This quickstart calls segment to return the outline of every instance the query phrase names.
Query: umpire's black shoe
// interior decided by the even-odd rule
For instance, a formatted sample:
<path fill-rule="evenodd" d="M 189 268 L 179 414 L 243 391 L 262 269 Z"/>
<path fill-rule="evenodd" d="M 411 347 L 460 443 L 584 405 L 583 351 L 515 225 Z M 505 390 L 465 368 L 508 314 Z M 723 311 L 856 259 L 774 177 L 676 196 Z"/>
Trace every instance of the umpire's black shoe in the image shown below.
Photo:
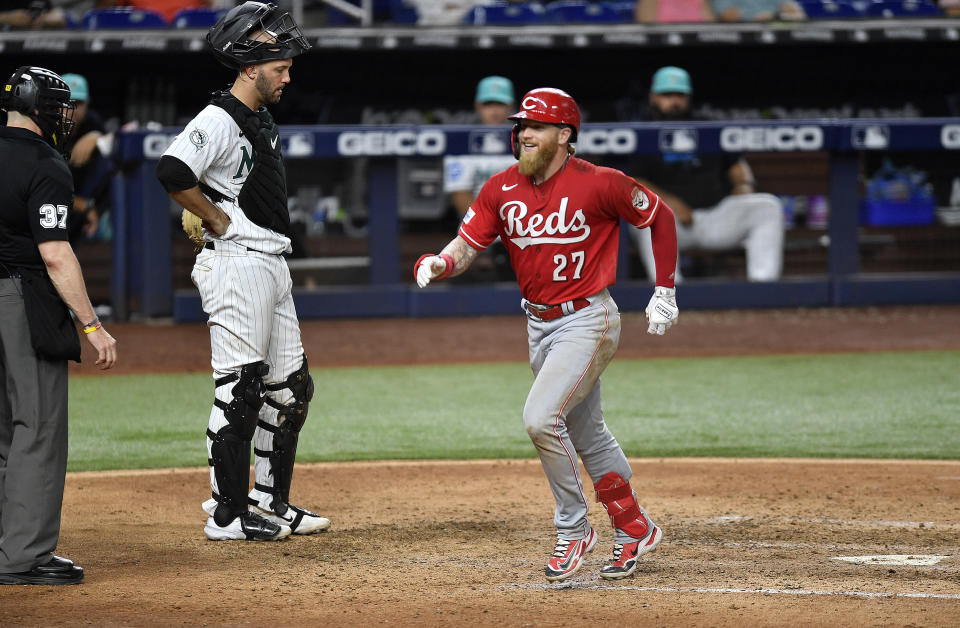
<path fill-rule="evenodd" d="M 78 584 L 84 580 L 84 572 L 83 568 L 74 564 L 71 560 L 54 555 L 51 560 L 28 571 L 13 573 L 0 573 L 0 584 L 23 585 L 53 585 Z"/>
<path fill-rule="evenodd" d="M 223 540 L 280 540 L 290 535 L 291 529 L 285 525 L 278 525 L 253 512 L 248 511 L 241 514 L 224 526 L 219 526 L 213 517 L 209 517 L 205 526 L 204 531 L 208 539 L 216 541 Z"/>

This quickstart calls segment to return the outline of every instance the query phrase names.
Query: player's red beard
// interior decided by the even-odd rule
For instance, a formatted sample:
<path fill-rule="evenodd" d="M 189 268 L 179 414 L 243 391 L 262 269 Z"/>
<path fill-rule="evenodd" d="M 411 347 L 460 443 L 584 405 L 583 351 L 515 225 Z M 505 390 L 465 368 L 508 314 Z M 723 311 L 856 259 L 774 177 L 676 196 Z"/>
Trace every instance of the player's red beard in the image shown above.
<path fill-rule="evenodd" d="M 536 150 L 531 152 L 525 152 L 521 143 L 521 151 L 519 159 L 518 168 L 521 175 L 528 176 L 541 172 L 547 167 L 554 157 L 559 149 L 559 143 L 552 143 L 538 146 Z"/>
<path fill-rule="evenodd" d="M 275 104 L 279 101 L 282 94 L 282 86 L 275 88 L 271 85 L 264 72 L 259 72 L 255 80 L 255 86 L 262 102 L 267 105 Z"/>

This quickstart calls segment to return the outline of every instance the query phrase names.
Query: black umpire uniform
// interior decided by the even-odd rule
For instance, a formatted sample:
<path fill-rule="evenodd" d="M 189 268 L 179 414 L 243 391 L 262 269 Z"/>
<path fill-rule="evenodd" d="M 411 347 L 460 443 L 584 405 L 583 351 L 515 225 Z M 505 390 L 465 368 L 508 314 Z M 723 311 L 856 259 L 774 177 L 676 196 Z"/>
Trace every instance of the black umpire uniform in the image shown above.
<path fill-rule="evenodd" d="M 67 460 L 68 379 L 67 357 L 44 357 L 36 342 L 36 310 L 27 318 L 27 303 L 33 304 L 30 291 L 24 296 L 34 276 L 46 278 L 46 266 L 37 244 L 58 240 L 67 241 L 67 217 L 73 201 L 72 177 L 64 158 L 51 145 L 70 131 L 61 125 L 40 135 L 26 128 L 0 127 L 0 263 L 0 467 L 0 584 L 72 584 L 83 580 L 83 568 L 53 554 L 58 542 Z M 57 98 L 61 98 L 58 75 L 41 68 L 21 68 L 2 89 L 9 93 L 18 80 L 45 90 L 52 84 Z M 50 118 L 37 117 L 46 127 Z M 55 303 L 68 318 L 64 305 Z M 101 329 L 98 320 L 89 325 Z M 79 360 L 79 341 L 74 359 Z M 5 108 L 15 110 L 7 99 Z M 69 322 L 76 341 L 76 328 Z M 70 90 L 63 84 L 68 99 Z"/>

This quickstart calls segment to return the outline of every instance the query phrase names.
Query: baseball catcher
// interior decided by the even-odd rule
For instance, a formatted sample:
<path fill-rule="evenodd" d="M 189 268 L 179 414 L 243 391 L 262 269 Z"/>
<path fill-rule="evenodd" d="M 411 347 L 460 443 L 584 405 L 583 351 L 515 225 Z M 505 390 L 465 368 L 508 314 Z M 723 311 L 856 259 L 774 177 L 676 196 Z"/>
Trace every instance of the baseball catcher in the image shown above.
<path fill-rule="evenodd" d="M 183 227 L 199 249 L 191 277 L 200 292 L 210 331 L 215 396 L 207 431 L 212 498 L 202 504 L 208 518 L 204 531 L 210 540 L 276 540 L 292 534 L 310 534 L 328 529 L 330 520 L 291 503 L 290 493 L 297 446 L 314 391 L 291 292 L 291 275 L 282 254 L 291 252 L 285 173 L 278 129 L 266 106 L 277 103 L 289 84 L 293 59 L 311 48 L 293 19 L 273 4 L 249 1 L 229 11 L 205 36 L 215 57 L 235 73 L 231 89 L 214 93 L 212 100 L 181 132 L 159 161 L 156 174 L 165 188 L 184 209 Z M 251 443 L 254 455 L 255 485 L 249 492 L 249 464 Z"/>

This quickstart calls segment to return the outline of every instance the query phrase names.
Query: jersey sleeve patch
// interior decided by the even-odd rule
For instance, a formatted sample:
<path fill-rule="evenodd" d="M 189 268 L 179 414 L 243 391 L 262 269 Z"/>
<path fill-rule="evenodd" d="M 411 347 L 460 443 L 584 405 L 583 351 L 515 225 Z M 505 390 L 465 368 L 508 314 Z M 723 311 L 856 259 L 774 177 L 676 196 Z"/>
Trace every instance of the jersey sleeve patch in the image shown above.
<path fill-rule="evenodd" d="M 204 130 L 199 127 L 195 127 L 189 134 L 188 137 L 189 141 L 195 146 L 197 151 L 199 151 L 204 148 L 209 144 L 209 134 Z"/>
<path fill-rule="evenodd" d="M 648 196 L 638 187 L 634 187 L 632 194 L 632 202 L 637 211 L 645 211 L 649 206 L 650 202 Z"/>

